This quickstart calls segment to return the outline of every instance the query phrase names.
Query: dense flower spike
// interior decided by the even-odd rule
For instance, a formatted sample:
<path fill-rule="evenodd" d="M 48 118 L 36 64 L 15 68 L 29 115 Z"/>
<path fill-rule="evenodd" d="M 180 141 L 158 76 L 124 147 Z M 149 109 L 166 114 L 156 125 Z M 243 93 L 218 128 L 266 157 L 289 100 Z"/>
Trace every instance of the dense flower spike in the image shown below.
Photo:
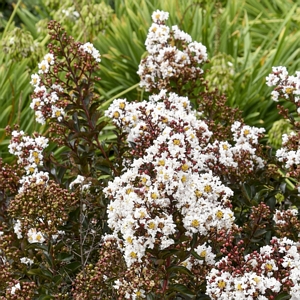
<path fill-rule="evenodd" d="M 187 97 L 181 97 L 163 90 L 157 95 L 152 95 L 148 102 L 130 103 L 123 99 L 116 99 L 109 108 L 106 113 L 117 126 L 128 132 L 128 142 L 133 148 L 132 152 L 137 157 L 127 167 L 124 173 L 109 184 L 105 191 L 111 202 L 108 208 L 108 224 L 113 230 L 116 237 L 121 235 L 123 245 L 120 249 L 129 268 L 138 263 L 142 263 L 149 249 L 167 249 L 175 245 L 175 238 L 183 234 L 191 239 L 193 235 L 205 236 L 209 237 L 215 233 L 229 231 L 235 222 L 229 198 L 234 194 L 213 172 L 221 164 L 225 167 L 238 170 L 244 161 L 247 172 L 264 166 L 264 160 L 255 154 L 258 141 L 264 130 L 244 125 L 236 121 L 232 126 L 233 146 L 227 142 L 216 141 L 212 146 L 209 142 L 213 133 L 209 131 L 205 122 L 198 119 L 201 114 L 193 110 Z M 194 251 L 206 260 L 208 265 L 213 265 L 215 254 L 211 252 L 209 245 L 200 244 Z M 204 262 L 190 258 L 181 263 L 190 269 Z M 184 234 L 178 228 L 179 222 L 184 227 Z"/>
<path fill-rule="evenodd" d="M 273 101 L 278 101 L 279 97 L 284 97 L 286 100 L 293 96 L 294 103 L 298 103 L 300 99 L 300 72 L 296 72 L 296 75 L 294 76 L 289 75 L 286 67 L 272 67 L 272 73 L 265 79 L 267 80 L 266 84 L 269 86 L 275 86 L 275 89 L 271 92 Z M 298 112 L 299 114 L 300 110 L 298 107 Z M 300 104 L 296 106 L 300 107 Z"/>
<path fill-rule="evenodd" d="M 30 106 L 35 112 L 36 121 L 41 124 L 45 124 L 46 120 L 51 118 L 55 119 L 59 122 L 61 122 L 65 113 L 64 109 L 66 105 L 65 103 L 59 100 L 59 98 L 65 90 L 59 85 L 53 84 L 48 90 L 47 87 L 41 83 L 41 76 L 45 74 L 49 73 L 54 66 L 55 62 L 55 56 L 51 53 L 49 53 L 44 56 L 44 58 L 38 66 L 39 67 L 38 74 L 32 74 L 30 83 L 35 87 L 34 92 Z"/>
<path fill-rule="evenodd" d="M 111 116 L 118 126 L 124 126 L 129 132 L 128 137 L 137 149 L 144 149 L 143 155 L 135 160 L 123 175 L 111 182 L 106 190 L 107 195 L 113 200 L 108 209 L 108 223 L 115 233 L 120 233 L 124 238 L 124 253 L 126 261 L 129 267 L 134 261 L 140 261 L 145 254 L 147 248 L 153 248 L 157 243 L 161 250 L 174 244 L 174 237 L 178 232 L 175 221 L 172 215 L 175 211 L 180 213 L 182 223 L 188 237 L 194 234 L 209 235 L 213 227 L 217 231 L 224 229 L 231 229 L 234 219 L 229 199 L 233 194 L 231 190 L 223 185 L 219 179 L 210 170 L 207 163 L 210 155 L 203 150 L 208 144 L 211 133 L 204 122 L 197 119 L 197 114 L 192 110 L 187 97 L 180 97 L 173 93 L 167 95 L 165 90 L 158 95 L 152 96 L 149 102 L 137 103 L 128 103 L 123 100 L 116 100 L 107 111 L 107 115 Z M 147 130 L 149 125 L 152 129 L 151 133 Z"/>
<path fill-rule="evenodd" d="M 9 153 L 16 155 L 18 158 L 18 163 L 25 169 L 26 173 L 20 180 L 19 182 L 21 185 L 19 192 L 23 191 L 25 185 L 30 183 L 33 180 L 38 183 L 44 183 L 48 181 L 49 177 L 47 172 L 39 171 L 37 167 L 43 166 L 43 155 L 42 153 L 48 145 L 48 139 L 42 136 L 37 136 L 33 138 L 29 137 L 22 131 L 18 131 L 14 130 L 12 133 L 12 138 L 10 142 L 9 149 Z"/>
<path fill-rule="evenodd" d="M 138 75 L 141 77 L 140 86 L 145 88 L 148 91 L 152 91 L 155 89 L 169 89 L 171 80 L 175 78 L 181 80 L 183 84 L 188 80 L 196 79 L 199 75 L 203 73 L 202 66 L 207 60 L 207 54 L 205 46 L 198 42 L 192 42 L 191 36 L 178 29 L 178 26 L 172 26 L 171 29 L 165 25 L 165 22 L 168 18 L 169 14 L 165 12 L 157 10 L 152 15 L 153 23 L 150 28 L 148 34 L 145 44 L 148 52 L 148 56 L 142 60 L 139 66 Z"/>
<path fill-rule="evenodd" d="M 229 256 L 221 259 L 211 271 L 207 278 L 207 294 L 213 299 L 263 299 L 267 300 L 279 294 L 280 291 L 284 290 L 288 291 L 292 299 L 298 299 L 300 296 L 300 264 L 299 243 L 294 242 L 286 238 L 279 239 L 275 237 L 271 240 L 271 245 L 262 247 L 259 252 L 254 252 L 245 256 L 243 260 L 239 262 L 239 266 L 233 267 Z"/>
<path fill-rule="evenodd" d="M 75 95 L 73 91 L 71 95 L 67 93 L 72 89 L 76 89 L 77 94 L 78 92 L 79 86 L 72 87 L 68 85 L 71 72 L 66 73 L 65 79 L 62 79 L 57 76 L 58 70 L 63 70 L 65 71 L 72 66 L 67 66 L 63 59 L 65 59 L 77 69 L 78 75 L 77 81 L 83 75 L 86 68 L 90 71 L 96 68 L 97 64 L 101 61 L 99 51 L 89 42 L 84 44 L 76 43 L 70 39 L 67 46 L 70 47 L 70 53 L 62 52 L 58 50 L 55 52 L 51 47 L 50 52 L 45 55 L 43 59 L 38 65 L 39 69 L 37 73 L 31 75 L 31 83 L 34 88 L 34 92 L 32 96 L 32 101 L 30 106 L 35 112 L 36 121 L 41 124 L 45 124 L 47 120 L 51 120 L 61 123 L 66 117 L 66 109 L 67 105 L 73 102 Z M 57 36 L 64 33 L 59 32 L 60 28 L 57 28 Z M 73 48 L 71 52 L 71 47 Z"/>

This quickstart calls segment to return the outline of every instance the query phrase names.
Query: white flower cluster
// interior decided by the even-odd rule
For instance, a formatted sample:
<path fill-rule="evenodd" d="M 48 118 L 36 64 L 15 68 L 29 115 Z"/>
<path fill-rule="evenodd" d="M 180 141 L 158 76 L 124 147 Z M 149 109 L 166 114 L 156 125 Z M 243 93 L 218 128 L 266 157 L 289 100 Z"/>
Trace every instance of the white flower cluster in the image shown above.
<path fill-rule="evenodd" d="M 55 59 L 54 60 L 54 55 L 51 53 L 49 53 L 45 55 L 43 60 L 38 64 L 39 70 L 38 69 L 38 74 L 44 74 L 49 72 L 51 64 L 52 65 L 54 65 Z"/>
<path fill-rule="evenodd" d="M 233 194 L 230 189 L 222 184 L 218 177 L 214 176 L 205 162 L 213 155 L 207 155 L 203 149 L 207 144 L 212 134 L 203 121 L 197 119 L 197 114 L 193 111 L 187 98 L 171 93 L 168 97 L 164 90 L 158 95 L 151 96 L 149 102 L 135 103 L 128 103 L 121 99 L 116 100 L 110 107 L 106 114 L 114 119 L 116 124 L 126 129 L 129 133 L 129 138 L 136 143 L 139 138 L 141 144 L 146 137 L 152 138 L 147 130 L 148 126 L 146 119 L 150 120 L 153 125 L 157 126 L 156 136 L 152 143 L 145 151 L 144 156 L 134 160 L 125 173 L 111 182 L 105 190 L 106 195 L 113 199 L 108 208 L 108 223 L 116 235 L 121 234 L 124 240 L 124 254 L 128 267 L 135 261 L 140 262 L 147 248 L 153 248 L 155 244 L 159 244 L 160 249 L 164 249 L 175 243 L 174 235 L 177 231 L 176 225 L 171 212 L 175 210 L 182 215 L 182 222 L 188 237 L 196 233 L 207 235 L 213 227 L 216 231 L 223 229 L 229 230 L 232 226 L 234 221 L 233 211 L 228 207 L 229 199 Z"/>
<path fill-rule="evenodd" d="M 254 255 L 250 254 L 245 256 L 245 262 L 242 271 L 232 273 L 232 272 L 218 270 L 219 264 L 226 264 L 231 260 L 226 257 L 217 263 L 215 268 L 212 269 L 207 277 L 207 294 L 213 299 L 246 299 L 250 300 L 254 299 L 267 300 L 268 292 L 279 293 L 286 282 L 292 281 L 293 285 L 289 292 L 292 300 L 300 299 L 300 255 L 298 249 L 300 244 L 286 238 L 278 239 L 274 237 L 272 241 L 276 243 L 276 247 L 270 246 L 265 246 L 260 249 L 260 252 Z M 285 269 L 284 278 L 280 278 L 275 274 L 280 269 Z M 276 260 L 277 255 L 276 251 L 280 253 L 281 258 Z"/>
<path fill-rule="evenodd" d="M 32 228 L 30 229 L 29 229 L 27 233 L 28 241 L 30 243 L 44 243 L 46 240 L 42 232 L 41 231 L 37 231 L 36 228 Z"/>
<path fill-rule="evenodd" d="M 278 101 L 279 96 L 281 96 L 287 99 L 289 99 L 292 94 L 293 96 L 293 102 L 298 103 L 300 99 L 300 72 L 298 71 L 297 71 L 295 76 L 289 76 L 288 72 L 286 68 L 286 67 L 279 66 L 277 67 L 272 67 L 272 73 L 267 76 L 266 79 L 267 80 L 266 84 L 269 86 L 276 86 L 275 90 L 273 90 L 271 94 L 274 101 Z M 300 113 L 300 108 L 298 108 L 298 113 Z"/>
<path fill-rule="evenodd" d="M 64 109 L 59 105 L 59 96 L 58 94 L 64 92 L 63 88 L 59 85 L 53 84 L 49 92 L 48 92 L 46 87 L 43 85 L 41 85 L 41 79 L 39 74 L 45 74 L 49 72 L 50 68 L 55 63 L 54 54 L 49 53 L 44 56 L 43 61 L 38 65 L 39 69 L 38 74 L 32 74 L 30 83 L 34 88 L 34 96 L 30 105 L 30 106 L 35 112 L 36 121 L 41 124 L 45 124 L 46 120 L 50 118 L 56 119 L 57 121 L 61 122 L 65 113 Z"/>
<path fill-rule="evenodd" d="M 147 91 L 153 88 L 165 88 L 169 83 L 170 77 L 179 77 L 187 75 L 189 79 L 194 78 L 203 72 L 200 65 L 207 61 L 207 56 L 206 47 L 200 43 L 196 42 L 192 42 L 191 36 L 178 29 L 178 26 L 174 26 L 170 29 L 168 26 L 164 25 L 164 21 L 168 19 L 168 13 L 156 10 L 152 15 L 153 23 L 150 28 L 148 34 L 145 44 L 149 55 L 140 63 L 138 73 L 141 78 L 140 86 L 145 87 Z M 182 46 L 180 50 L 179 44 Z"/>
<path fill-rule="evenodd" d="M 84 44 L 79 47 L 79 49 L 86 53 L 87 53 L 91 54 L 93 58 L 94 58 L 96 62 L 101 62 L 101 58 L 100 58 L 101 56 L 98 50 L 94 47 L 92 43 L 88 42 Z"/>
<path fill-rule="evenodd" d="M 214 266 L 216 262 L 215 257 L 217 256 L 213 253 L 212 248 L 211 246 L 207 246 L 207 243 L 200 245 L 193 249 L 198 256 L 202 258 L 200 259 L 190 257 L 181 263 L 181 265 L 182 265 L 191 271 L 193 266 L 201 265 L 205 263 L 208 265 L 213 266 Z M 190 251 L 192 249 L 187 249 L 187 251 Z"/>
<path fill-rule="evenodd" d="M 294 150 L 289 150 L 288 147 L 284 146 L 286 145 L 285 141 L 286 141 L 285 135 L 284 135 L 282 141 L 283 139 L 283 147 L 277 150 L 276 152 L 276 156 L 278 160 L 279 161 L 285 163 L 285 167 L 286 169 L 290 169 L 294 165 L 299 165 L 300 163 L 300 149 Z M 287 136 L 291 136 L 290 137 L 294 135 L 294 133 L 292 133 Z"/>
<path fill-rule="evenodd" d="M 277 150 L 276 152 L 276 156 L 278 160 L 278 161 L 284 163 L 284 168 L 289 171 L 294 171 L 296 167 L 300 164 L 300 150 L 298 145 L 293 145 L 295 146 L 291 148 L 290 143 L 290 141 L 294 140 L 297 137 L 295 132 L 291 132 L 288 134 L 283 134 L 282 137 L 282 147 Z M 300 186 L 298 181 L 297 187 L 298 191 L 298 195 L 300 196 Z"/>
<path fill-rule="evenodd" d="M 42 153 L 44 149 L 48 146 L 48 139 L 42 136 L 34 138 L 25 135 L 23 131 L 16 131 L 16 130 L 12 132 L 12 138 L 10 143 L 8 147 L 11 154 L 18 156 L 18 163 L 24 165 L 28 175 L 37 172 L 37 165 L 43 165 L 43 157 Z"/>
<path fill-rule="evenodd" d="M 218 153 L 218 155 L 214 156 L 211 160 L 215 166 L 222 165 L 226 167 L 235 169 L 239 170 L 239 165 L 242 163 L 247 166 L 248 170 L 252 171 L 256 168 L 263 168 L 265 164 L 263 159 L 256 154 L 256 147 L 259 143 L 258 142 L 259 136 L 265 132 L 264 128 L 251 127 L 247 125 L 242 125 L 240 121 L 235 121 L 231 127 L 231 131 L 233 135 L 233 140 L 235 144 L 233 145 L 226 141 L 219 141 L 217 140 L 210 146 L 211 152 Z"/>
<path fill-rule="evenodd" d="M 42 136 L 40 136 L 33 138 L 25 135 L 23 131 L 12 131 L 12 138 L 8 147 L 10 153 L 16 155 L 18 158 L 18 163 L 22 165 L 26 171 L 26 175 L 21 178 L 20 183 L 22 186 L 19 191 L 20 193 L 26 183 L 30 183 L 33 178 L 37 183 L 43 182 L 47 182 L 49 178 L 48 173 L 42 171 L 38 172 L 38 166 L 43 166 L 43 156 L 42 152 L 48 145 L 48 139 Z"/>

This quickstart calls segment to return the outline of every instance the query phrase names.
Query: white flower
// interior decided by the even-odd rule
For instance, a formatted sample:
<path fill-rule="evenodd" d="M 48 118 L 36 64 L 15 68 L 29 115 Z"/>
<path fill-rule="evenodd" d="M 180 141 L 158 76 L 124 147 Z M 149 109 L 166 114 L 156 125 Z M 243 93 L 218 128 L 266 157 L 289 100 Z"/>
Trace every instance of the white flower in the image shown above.
<path fill-rule="evenodd" d="M 52 53 L 49 53 L 44 56 L 44 60 L 48 62 L 47 63 L 50 65 L 53 65 L 55 61 L 54 56 Z"/>
<path fill-rule="evenodd" d="M 38 73 L 41 74 L 48 73 L 49 71 L 50 66 L 47 60 L 43 60 L 42 62 L 38 64 L 39 69 Z"/>
<path fill-rule="evenodd" d="M 63 108 L 58 108 L 57 106 L 53 105 L 51 107 L 52 113 L 51 117 L 56 119 L 60 122 L 62 121 L 65 114 L 65 112 Z"/>
<path fill-rule="evenodd" d="M 153 11 L 152 18 L 153 22 L 155 22 L 155 23 L 160 21 L 161 22 L 167 20 L 169 16 L 169 13 L 167 12 L 162 11 L 158 10 L 157 9 L 154 13 Z"/>
<path fill-rule="evenodd" d="M 21 227 L 22 229 L 22 225 L 20 220 L 17 220 L 14 225 L 14 231 L 17 236 L 18 239 L 21 239 L 23 237 Z"/>
<path fill-rule="evenodd" d="M 89 41 L 88 43 L 86 43 L 80 46 L 79 49 L 83 50 L 85 52 L 91 54 L 96 61 L 99 62 L 102 60 L 100 58 L 101 56 L 98 50 L 94 48 L 93 43 L 92 45 Z"/>
<path fill-rule="evenodd" d="M 82 184 L 84 182 L 85 178 L 84 176 L 78 175 L 76 179 L 70 183 L 69 188 L 71 189 L 73 188 L 75 184 Z"/>
<path fill-rule="evenodd" d="M 21 257 L 23 258 L 20 258 L 21 263 L 31 266 L 34 262 L 32 259 L 25 257 Z"/>
<path fill-rule="evenodd" d="M 46 240 L 41 231 L 37 231 L 35 228 L 31 228 L 31 230 L 30 228 L 27 234 L 28 238 L 28 242 L 31 243 L 41 243 L 41 244 L 45 242 Z"/>
<path fill-rule="evenodd" d="M 20 283 L 18 283 L 12 287 L 11 290 L 11 294 L 14 295 L 16 291 L 17 290 L 21 290 L 21 288 Z"/>
<path fill-rule="evenodd" d="M 32 73 L 31 78 L 30 84 L 34 86 L 34 87 L 39 86 L 40 82 L 40 78 L 38 74 L 33 74 Z"/>
<path fill-rule="evenodd" d="M 47 122 L 46 121 L 45 118 L 40 110 L 37 110 L 35 113 L 35 117 L 37 122 L 43 125 Z"/>

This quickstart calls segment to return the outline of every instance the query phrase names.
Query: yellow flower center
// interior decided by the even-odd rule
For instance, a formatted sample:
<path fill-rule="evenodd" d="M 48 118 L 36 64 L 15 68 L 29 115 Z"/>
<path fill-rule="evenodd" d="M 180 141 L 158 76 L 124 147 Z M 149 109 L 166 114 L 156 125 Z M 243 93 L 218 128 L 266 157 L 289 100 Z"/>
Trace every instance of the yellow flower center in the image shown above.
<path fill-rule="evenodd" d="M 200 222 L 198 220 L 194 219 L 193 221 L 192 219 L 191 226 L 197 228 L 200 224 Z"/>
<path fill-rule="evenodd" d="M 187 178 L 184 174 L 181 179 L 181 182 L 184 183 L 187 181 Z"/>
<path fill-rule="evenodd" d="M 185 261 L 180 264 L 185 267 L 187 266 L 187 262 Z"/>
<path fill-rule="evenodd" d="M 224 144 L 223 143 L 222 147 L 224 150 L 228 150 L 228 145 Z"/>
<path fill-rule="evenodd" d="M 145 212 L 141 211 L 140 214 L 140 218 L 144 218 L 146 216 Z"/>
<path fill-rule="evenodd" d="M 204 190 L 207 194 L 208 193 L 212 191 L 212 189 L 210 185 L 206 185 L 204 188 Z"/>
<path fill-rule="evenodd" d="M 200 257 L 205 258 L 206 256 L 206 250 L 204 250 L 200 253 Z"/>
<path fill-rule="evenodd" d="M 29 170 L 30 173 L 33 173 L 35 169 L 34 167 L 30 167 Z"/>
<path fill-rule="evenodd" d="M 126 103 L 123 102 L 119 103 L 119 107 L 120 109 L 124 109 L 125 108 L 125 104 Z"/>
<path fill-rule="evenodd" d="M 201 197 L 202 195 L 202 194 L 199 190 L 195 190 L 195 194 L 197 198 Z"/>
<path fill-rule="evenodd" d="M 165 160 L 161 159 L 161 161 L 160 159 L 158 163 L 160 166 L 164 166 L 165 164 Z"/>
<path fill-rule="evenodd" d="M 119 118 L 120 114 L 118 111 L 115 111 L 113 114 L 113 118 Z"/>
<path fill-rule="evenodd" d="M 39 155 L 40 154 L 36 151 L 33 151 L 32 153 L 33 157 L 37 158 Z"/>
<path fill-rule="evenodd" d="M 157 200 L 158 196 L 154 191 L 152 194 L 151 192 L 151 198 L 155 200 L 156 198 Z"/>
<path fill-rule="evenodd" d="M 244 136 L 246 136 L 251 132 L 247 129 L 245 129 L 244 132 Z"/>
<path fill-rule="evenodd" d="M 126 194 L 128 195 L 134 190 L 132 188 L 128 188 L 127 190 L 126 188 Z"/>
<path fill-rule="evenodd" d="M 157 31 L 157 27 L 153 27 L 152 29 L 153 30 L 151 31 L 155 33 Z"/>
<path fill-rule="evenodd" d="M 133 239 L 131 238 L 133 237 L 127 237 L 126 241 L 130 244 L 132 244 Z"/>
<path fill-rule="evenodd" d="M 291 94 L 293 92 L 294 88 L 286 88 L 285 91 L 287 94 Z"/>
<path fill-rule="evenodd" d="M 37 234 L 36 237 L 37 241 L 40 241 L 42 238 L 41 234 Z"/>
<path fill-rule="evenodd" d="M 180 140 L 178 139 L 174 139 L 173 142 L 174 145 L 180 145 Z"/>
<path fill-rule="evenodd" d="M 221 289 L 225 288 L 226 286 L 226 282 L 224 280 L 220 280 L 218 283 L 218 287 Z"/>
<path fill-rule="evenodd" d="M 189 167 L 187 164 L 183 164 L 185 165 L 182 165 L 181 169 L 184 171 L 186 171 L 190 168 Z"/>
<path fill-rule="evenodd" d="M 220 209 L 219 211 L 217 211 L 216 215 L 218 219 L 222 219 L 224 214 Z"/>
<path fill-rule="evenodd" d="M 149 228 L 153 230 L 155 229 L 155 223 L 154 222 L 150 222 L 149 224 Z"/>
<path fill-rule="evenodd" d="M 267 270 L 268 271 L 272 271 L 273 267 L 272 264 L 268 263 L 267 263 L 265 267 Z"/>
<path fill-rule="evenodd" d="M 130 254 L 131 259 L 132 258 L 136 258 L 137 257 L 137 253 L 132 251 Z"/>

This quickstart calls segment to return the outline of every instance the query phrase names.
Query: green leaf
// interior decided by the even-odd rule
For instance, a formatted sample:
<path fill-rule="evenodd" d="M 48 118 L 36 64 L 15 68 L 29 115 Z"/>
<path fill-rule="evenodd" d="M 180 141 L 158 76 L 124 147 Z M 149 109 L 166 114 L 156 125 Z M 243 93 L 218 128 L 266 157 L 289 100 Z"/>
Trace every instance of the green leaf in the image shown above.
<path fill-rule="evenodd" d="M 60 254 L 56 254 L 58 255 L 56 256 L 59 261 L 64 262 L 69 262 L 75 257 L 72 254 L 68 253 L 58 253 Z"/>
<path fill-rule="evenodd" d="M 49 280 L 52 280 L 53 277 L 51 272 L 45 269 L 41 268 L 37 268 L 35 269 L 31 269 L 27 271 L 27 274 L 34 275 L 35 275 L 42 278 Z"/>
<path fill-rule="evenodd" d="M 180 273 L 178 274 L 182 273 L 188 275 L 192 277 L 193 276 L 192 272 L 183 266 L 178 266 L 174 265 L 176 266 L 171 266 L 167 268 L 167 273 L 169 274 L 176 273 Z"/>
<path fill-rule="evenodd" d="M 48 246 L 43 244 L 37 243 L 31 243 L 33 244 L 28 244 L 26 248 L 27 250 L 32 249 L 39 249 L 44 251 L 48 251 Z"/>
<path fill-rule="evenodd" d="M 36 299 L 41 300 L 46 300 L 55 299 L 53 296 L 47 295 L 41 295 Z"/>
<path fill-rule="evenodd" d="M 276 296 L 275 300 L 285 300 L 290 299 L 291 296 L 286 292 L 282 293 L 280 293 L 280 294 Z"/>
<path fill-rule="evenodd" d="M 74 272 L 80 268 L 81 267 L 81 263 L 79 262 L 73 262 L 71 263 L 66 265 L 64 268 L 67 270 Z"/>
<path fill-rule="evenodd" d="M 169 290 L 171 291 L 175 291 L 181 293 L 183 295 L 190 296 L 192 300 L 192 298 L 196 295 L 185 286 L 187 285 L 179 284 L 173 284 L 175 285 L 170 285 Z"/>
<path fill-rule="evenodd" d="M 258 229 L 260 230 L 255 231 L 254 236 L 256 238 L 263 236 L 268 230 L 264 229 Z"/>

